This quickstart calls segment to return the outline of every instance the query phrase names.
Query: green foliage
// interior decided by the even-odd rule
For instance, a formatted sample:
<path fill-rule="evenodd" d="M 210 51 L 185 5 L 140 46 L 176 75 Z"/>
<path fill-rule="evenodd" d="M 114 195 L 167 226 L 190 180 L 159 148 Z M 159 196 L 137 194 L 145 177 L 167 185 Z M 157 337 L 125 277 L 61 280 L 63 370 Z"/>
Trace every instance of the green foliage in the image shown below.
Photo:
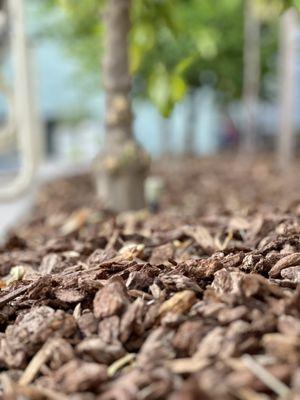
<path fill-rule="evenodd" d="M 182 71 L 176 67 L 178 63 L 184 61 L 184 57 L 176 43 L 180 38 L 182 28 L 180 14 L 177 6 L 185 2 L 182 0 L 163 0 L 134 0 L 132 8 L 132 18 L 133 26 L 130 39 L 131 70 L 138 82 L 143 82 L 140 86 L 135 85 L 135 93 L 141 96 L 148 97 L 159 109 L 166 116 L 168 115 L 176 103 L 182 99 L 186 93 L 187 85 L 182 75 Z"/>
<path fill-rule="evenodd" d="M 169 114 L 175 103 L 182 99 L 189 88 L 195 88 L 207 83 L 214 83 L 216 88 L 226 94 L 227 98 L 234 98 L 240 94 L 242 82 L 243 34 L 243 9 L 241 0 L 218 0 L 218 8 L 213 2 L 193 0 L 176 1 L 169 10 L 169 17 L 176 22 L 171 29 L 163 25 L 156 27 L 155 44 L 144 53 L 144 57 L 140 57 L 141 61 L 137 73 L 141 75 L 146 83 L 144 87 L 144 96 L 150 95 L 151 99 L 165 116 Z M 174 85 L 174 81 L 179 83 Z"/>
<path fill-rule="evenodd" d="M 82 1 L 76 0 L 35 0 L 41 15 L 47 16 L 50 21 L 39 34 L 45 36 L 51 36 L 56 40 L 62 42 L 67 53 L 69 55 L 78 61 L 79 70 L 81 71 L 81 78 L 85 76 L 90 76 L 94 83 L 95 77 L 99 75 L 99 68 L 100 62 L 103 52 L 103 26 L 101 23 L 101 13 L 104 1 L 100 0 L 86 0 Z M 49 18 L 54 14 L 55 18 Z"/>
<path fill-rule="evenodd" d="M 186 92 L 187 88 L 186 82 L 180 74 L 173 72 L 169 73 L 166 68 L 163 64 L 157 64 L 154 68 L 148 79 L 147 92 L 148 90 L 149 97 L 157 106 L 164 116 L 168 116 L 174 105 L 181 100 L 184 96 Z"/>
<path fill-rule="evenodd" d="M 206 83 L 213 84 L 218 91 L 223 94 L 224 101 L 238 98 L 242 92 L 244 17 L 243 0 L 218 0 L 218 4 L 210 0 L 132 0 L 132 29 L 130 37 L 130 65 L 134 80 L 134 94 L 150 99 L 158 108 L 164 116 L 168 116 L 175 104 L 184 98 L 189 88 L 196 88 Z M 43 0 L 42 5 L 44 12 L 56 11 L 60 7 L 64 16 L 52 30 L 54 35 L 63 41 L 68 52 L 77 59 L 83 75 L 87 75 L 97 79 L 99 75 L 100 59 L 103 52 L 103 27 L 100 20 L 106 0 Z M 285 8 L 294 5 L 300 8 L 300 0 L 255 0 L 257 15 L 262 24 L 262 77 L 270 74 L 274 68 L 274 63 L 270 62 L 276 50 L 277 33 L 276 33 L 278 18 Z"/>
<path fill-rule="evenodd" d="M 300 9 L 300 0 L 284 0 L 282 1 L 285 9 L 292 7 L 296 7 L 299 11 Z"/>

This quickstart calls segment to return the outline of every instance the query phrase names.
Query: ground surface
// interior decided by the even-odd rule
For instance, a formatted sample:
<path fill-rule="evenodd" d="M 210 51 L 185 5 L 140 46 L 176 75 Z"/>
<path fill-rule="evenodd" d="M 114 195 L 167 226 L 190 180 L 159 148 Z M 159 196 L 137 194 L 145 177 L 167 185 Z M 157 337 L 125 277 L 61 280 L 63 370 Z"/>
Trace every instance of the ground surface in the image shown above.
<path fill-rule="evenodd" d="M 260 400 L 280 398 L 300 399 L 300 201 L 298 167 L 282 180 L 276 168 L 267 160 L 258 160 L 249 168 L 227 157 L 220 159 L 159 164 L 154 172 L 164 171 L 166 190 L 159 213 L 152 215 L 145 211 L 112 215 L 94 197 L 91 183 L 86 176 L 56 181 L 41 191 L 34 213 L 10 234 L 0 252 L 0 273 L 2 277 L 0 296 L 0 399 L 114 399 L 118 400 L 151 399 L 190 400 L 195 399 L 225 399 Z"/>
<path fill-rule="evenodd" d="M 18 223 L 29 213 L 34 201 L 37 192 L 42 184 L 46 182 L 62 176 L 66 176 L 71 175 L 80 169 L 86 171 L 88 167 L 87 163 L 76 164 L 68 162 L 68 163 L 55 160 L 47 160 L 40 165 L 33 183 L 27 190 L 15 199 L 11 199 L 4 201 L 0 200 L 0 243 L 2 243 L 6 233 L 9 228 L 16 225 Z M 0 188 L 5 186 L 5 185 L 15 179 L 18 172 L 14 165 L 11 167 L 8 159 L 7 161 L 0 163 Z"/>

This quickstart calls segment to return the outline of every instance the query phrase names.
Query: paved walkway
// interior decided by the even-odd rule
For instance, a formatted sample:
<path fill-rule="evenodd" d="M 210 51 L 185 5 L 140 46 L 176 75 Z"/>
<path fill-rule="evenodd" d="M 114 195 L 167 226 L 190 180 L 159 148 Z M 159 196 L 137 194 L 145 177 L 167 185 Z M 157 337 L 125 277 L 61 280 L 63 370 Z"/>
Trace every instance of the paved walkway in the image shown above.
<path fill-rule="evenodd" d="M 65 176 L 70 175 L 88 170 L 88 164 L 83 164 L 77 165 L 51 161 L 43 163 L 38 171 L 35 181 L 30 189 L 23 195 L 12 201 L 0 202 L 0 242 L 4 240 L 5 234 L 9 228 L 13 226 L 24 218 L 31 208 L 34 202 L 35 197 L 39 187 L 43 183 L 61 176 Z M 1 185 L 5 184 L 5 178 L 1 178 L 0 183 Z"/>

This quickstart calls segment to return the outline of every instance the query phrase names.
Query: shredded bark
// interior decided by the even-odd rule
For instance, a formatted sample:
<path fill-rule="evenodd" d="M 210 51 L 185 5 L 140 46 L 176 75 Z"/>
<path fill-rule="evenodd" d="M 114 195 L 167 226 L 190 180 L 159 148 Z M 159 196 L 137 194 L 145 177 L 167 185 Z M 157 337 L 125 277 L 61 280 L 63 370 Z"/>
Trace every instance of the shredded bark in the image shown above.
<path fill-rule="evenodd" d="M 219 159 L 158 164 L 166 183 L 166 190 L 157 213 L 153 214 L 145 210 L 113 215 L 95 197 L 89 177 L 78 176 L 49 183 L 40 192 L 34 211 L 27 221 L 10 232 L 0 251 L 0 398 L 12 400 L 27 399 L 80 400 L 160 400 L 216 400 L 261 400 L 281 398 L 296 400 L 300 398 L 300 190 L 296 172 L 293 178 L 281 181 L 274 165 L 267 160 L 257 161 L 252 167 L 236 166 L 234 161 L 226 157 Z"/>

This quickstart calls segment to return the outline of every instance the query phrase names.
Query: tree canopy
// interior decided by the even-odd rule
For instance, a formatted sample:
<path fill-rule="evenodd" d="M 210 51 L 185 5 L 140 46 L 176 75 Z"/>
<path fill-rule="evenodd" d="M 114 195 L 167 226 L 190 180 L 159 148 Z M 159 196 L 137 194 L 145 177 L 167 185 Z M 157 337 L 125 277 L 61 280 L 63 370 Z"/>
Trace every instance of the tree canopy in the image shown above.
<path fill-rule="evenodd" d="M 221 93 L 224 100 L 236 99 L 241 95 L 243 76 L 243 31 L 244 17 L 242 0 L 219 0 L 217 8 L 212 1 L 186 0 L 132 0 L 132 28 L 130 40 L 130 59 L 131 69 L 134 79 L 134 94 L 150 99 L 165 116 L 169 114 L 176 103 L 183 99 L 189 88 L 196 88 L 207 83 L 212 85 Z M 63 12 L 57 23 L 50 28 L 50 32 L 64 42 L 66 50 L 78 60 L 78 64 L 82 73 L 98 79 L 100 61 L 103 50 L 103 26 L 100 22 L 105 0 L 86 0 L 82 2 L 71 0 L 44 0 L 41 5 L 44 11 L 53 12 L 60 8 Z M 257 11 L 262 27 L 262 55 L 261 70 L 263 78 L 272 72 L 276 66 L 274 59 L 277 43 L 276 33 L 278 18 L 285 7 L 296 6 L 300 8 L 300 0 L 254 0 Z M 264 84 L 261 93 L 267 95 Z"/>

